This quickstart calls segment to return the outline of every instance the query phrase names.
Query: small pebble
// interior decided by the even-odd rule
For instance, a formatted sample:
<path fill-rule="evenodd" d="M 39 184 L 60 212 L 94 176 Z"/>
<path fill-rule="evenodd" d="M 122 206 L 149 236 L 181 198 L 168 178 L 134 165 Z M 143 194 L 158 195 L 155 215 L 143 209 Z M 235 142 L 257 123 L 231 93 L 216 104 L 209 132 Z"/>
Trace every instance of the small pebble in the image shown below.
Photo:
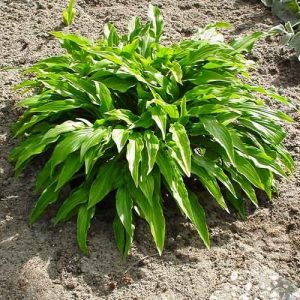
<path fill-rule="evenodd" d="M 266 286 L 265 287 L 265 282 L 264 284 L 263 282 L 259 284 L 259 288 L 262 290 L 265 290 Z"/>
<path fill-rule="evenodd" d="M 239 272 L 236 271 L 232 272 L 232 273 L 230 277 L 231 282 L 232 281 L 236 281 L 238 278 L 238 273 Z"/>
<path fill-rule="evenodd" d="M 273 281 L 277 281 L 279 279 L 279 275 L 277 273 L 273 273 L 275 274 L 270 275 L 270 279 Z"/>
<path fill-rule="evenodd" d="M 252 283 L 250 282 L 248 282 L 245 286 L 245 290 L 248 291 L 250 291 L 252 287 Z"/>
<path fill-rule="evenodd" d="M 279 293 L 275 290 L 276 291 L 272 291 L 269 296 L 270 299 L 279 299 L 280 297 Z"/>
<path fill-rule="evenodd" d="M 300 299 L 300 288 L 298 289 L 291 294 L 292 298 L 290 298 L 294 300 L 295 299 Z"/>
<path fill-rule="evenodd" d="M 10 221 L 13 220 L 13 217 L 9 216 L 11 215 L 6 215 L 5 219 L 6 221 Z"/>

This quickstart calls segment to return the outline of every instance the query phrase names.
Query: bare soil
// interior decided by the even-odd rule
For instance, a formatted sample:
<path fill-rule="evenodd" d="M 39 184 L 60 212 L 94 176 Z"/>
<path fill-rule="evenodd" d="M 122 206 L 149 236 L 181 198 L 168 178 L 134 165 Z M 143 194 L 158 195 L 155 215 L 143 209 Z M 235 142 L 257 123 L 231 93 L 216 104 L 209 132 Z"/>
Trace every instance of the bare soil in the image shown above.
<path fill-rule="evenodd" d="M 279 194 L 272 203 L 264 203 L 260 209 L 250 211 L 247 221 L 241 221 L 234 215 L 228 215 L 213 207 L 207 213 L 213 244 L 211 251 L 204 248 L 195 231 L 173 206 L 165 208 L 167 216 L 167 230 L 166 249 L 161 258 L 157 254 L 147 227 L 142 221 L 138 221 L 135 242 L 128 260 L 122 262 L 115 245 L 112 228 L 112 211 L 107 208 L 100 209 L 92 225 L 89 240 L 92 255 L 86 258 L 79 252 L 75 238 L 76 224 L 72 221 L 61 227 L 52 227 L 50 220 L 52 214 L 51 209 L 41 222 L 31 227 L 27 224 L 29 213 L 37 198 L 33 188 L 36 174 L 40 167 L 39 160 L 18 178 L 14 177 L 13 167 L 8 161 L 8 154 L 16 142 L 9 131 L 20 113 L 16 105 L 22 96 L 11 88 L 21 80 L 20 69 L 0 71 L 0 299 L 52 299 L 244 299 L 300 299 L 300 256 L 300 118 L 293 110 L 282 108 L 295 118 L 296 122 L 287 126 L 288 133 L 287 146 L 296 161 L 296 171 L 289 179 L 279 182 Z M 0 0 L 0 66 L 24 67 L 34 63 L 37 59 L 57 54 L 61 51 L 57 42 L 48 33 L 52 31 L 71 30 L 96 39 L 101 33 L 101 28 L 106 21 L 114 22 L 121 31 L 125 31 L 128 20 L 136 14 L 145 19 L 149 0 L 78 0 L 76 7 L 78 13 L 73 26 L 69 29 L 62 28 L 61 13 L 67 1 L 27 0 Z M 259 1 L 243 0 L 163 0 L 152 2 L 160 6 L 164 15 L 166 31 L 164 42 L 169 43 L 190 36 L 200 26 L 217 21 L 228 21 L 236 27 L 229 34 L 237 35 L 258 30 L 266 30 L 280 22 Z M 280 47 L 276 41 L 268 39 L 257 44 L 252 57 L 258 64 L 252 76 L 256 82 L 268 87 L 274 86 L 279 92 L 300 104 L 300 63 L 292 53 Z"/>

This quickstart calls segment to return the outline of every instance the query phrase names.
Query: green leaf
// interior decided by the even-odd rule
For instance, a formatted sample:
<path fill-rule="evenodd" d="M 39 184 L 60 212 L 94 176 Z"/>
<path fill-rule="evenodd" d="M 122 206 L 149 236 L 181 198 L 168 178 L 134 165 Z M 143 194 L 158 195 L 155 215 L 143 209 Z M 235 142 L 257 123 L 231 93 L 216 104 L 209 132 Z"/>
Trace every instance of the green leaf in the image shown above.
<path fill-rule="evenodd" d="M 204 126 L 205 130 L 209 132 L 214 139 L 223 147 L 232 163 L 235 164 L 235 160 L 234 149 L 232 139 L 229 132 L 225 126 L 220 123 L 215 119 L 212 116 L 211 118 L 203 117 L 201 120 Z"/>
<path fill-rule="evenodd" d="M 255 168 L 251 163 L 250 161 L 236 153 L 236 168 L 239 173 L 243 175 L 254 185 L 259 188 L 263 190 L 265 188 L 264 187 L 261 181 L 258 173 Z"/>
<path fill-rule="evenodd" d="M 165 219 L 163 214 L 162 201 L 160 194 L 161 186 L 161 177 L 159 172 L 157 168 L 151 173 L 153 173 L 154 185 L 154 191 L 152 201 L 151 200 L 152 207 L 150 211 L 151 213 L 149 217 L 148 216 L 151 232 L 153 237 L 157 248 L 160 255 L 161 255 L 164 247 L 165 235 Z"/>
<path fill-rule="evenodd" d="M 155 122 L 161 131 L 163 139 L 165 139 L 166 133 L 166 129 L 167 119 L 166 115 L 160 106 L 156 106 L 149 108 L 149 109 L 151 113 L 152 117 L 152 118 Z"/>
<path fill-rule="evenodd" d="M 116 182 L 118 181 L 118 177 L 122 176 L 122 174 L 118 168 L 120 168 L 117 158 L 103 163 L 99 169 L 96 179 L 93 182 L 90 189 L 88 207 L 91 208 L 95 206 L 98 203 L 103 200 L 106 195 L 116 188 Z"/>
<path fill-rule="evenodd" d="M 129 185 L 129 189 L 132 196 L 134 200 L 134 202 L 138 207 L 142 215 L 146 220 L 150 227 L 153 238 L 155 242 L 157 248 L 161 256 L 163 250 L 165 237 L 165 220 L 163 214 L 160 192 L 161 187 L 161 183 L 160 174 L 156 168 L 151 174 L 154 184 L 154 188 L 155 190 L 151 199 L 143 194 L 140 189 L 137 189 L 133 183 Z"/>
<path fill-rule="evenodd" d="M 110 23 L 106 23 L 103 30 L 104 36 L 107 42 L 108 46 L 112 47 L 113 46 L 117 46 L 119 44 L 119 40 L 120 40 L 119 36 L 114 26 Z"/>
<path fill-rule="evenodd" d="M 126 144 L 130 133 L 131 132 L 125 129 L 119 128 L 115 128 L 117 129 L 113 129 L 112 134 L 112 138 L 116 145 L 119 153 L 120 153 Z"/>
<path fill-rule="evenodd" d="M 137 17 L 133 17 L 131 21 L 129 22 L 128 27 L 128 33 L 127 38 L 128 36 L 128 41 L 132 42 L 134 38 L 138 37 L 142 28 L 142 26 L 139 18 Z"/>
<path fill-rule="evenodd" d="M 143 140 L 141 136 L 137 134 L 133 134 L 129 137 L 128 142 L 127 148 L 126 159 L 127 159 L 130 172 L 136 186 L 138 186 L 139 180 L 139 167 L 142 155 L 141 154 L 144 147 L 144 145 Z"/>
<path fill-rule="evenodd" d="M 105 113 L 105 116 L 106 114 L 108 120 L 121 120 L 125 121 L 128 125 L 132 125 L 133 123 L 137 121 L 138 117 L 129 110 L 121 109 L 115 109 Z"/>
<path fill-rule="evenodd" d="M 286 134 L 282 128 L 271 121 L 270 120 L 266 121 L 262 119 L 258 119 L 254 118 L 251 120 L 243 118 L 239 118 L 239 122 L 243 125 L 256 133 L 258 133 L 270 143 L 277 145 L 283 140 L 286 135 Z"/>
<path fill-rule="evenodd" d="M 195 163 L 193 163 L 192 166 L 192 173 L 196 175 L 199 180 L 208 191 L 215 199 L 220 206 L 222 208 L 229 212 L 219 186 L 215 178 L 215 177 L 209 175 L 209 173 L 203 168 L 199 166 Z"/>
<path fill-rule="evenodd" d="M 156 157 L 159 149 L 159 140 L 154 133 L 150 131 L 146 131 L 144 135 L 145 145 L 147 150 L 148 158 L 148 167 L 147 176 L 151 172 L 153 168 L 156 161 Z"/>
<path fill-rule="evenodd" d="M 246 51 L 249 52 L 251 51 L 256 41 L 258 41 L 258 40 L 266 35 L 264 32 L 255 32 L 253 33 L 245 36 L 234 40 L 231 42 L 231 46 L 235 49 L 235 52 L 239 52 L 238 53 Z"/>
<path fill-rule="evenodd" d="M 232 195 L 236 196 L 234 187 L 231 181 L 228 176 L 224 173 L 223 169 L 220 167 L 213 161 L 208 157 L 202 157 L 198 155 L 194 155 L 193 157 L 195 161 L 195 163 L 205 169 L 211 177 L 214 177 L 224 185 L 232 194 Z"/>
<path fill-rule="evenodd" d="M 57 100 L 50 103 L 46 103 L 46 104 L 35 107 L 30 109 L 30 112 L 34 113 L 38 112 L 42 113 L 46 112 L 50 112 L 54 113 L 55 112 L 59 112 L 68 110 L 72 110 L 78 108 L 79 108 L 83 105 L 81 103 L 76 101 L 72 99 L 67 99 L 63 100 Z"/>
<path fill-rule="evenodd" d="M 69 154 L 73 153 L 74 152 L 80 148 L 82 144 L 88 136 L 88 133 L 92 132 L 89 130 L 79 130 L 81 131 L 77 131 L 69 133 L 55 148 L 51 157 L 51 167 L 52 173 L 56 166 L 64 161 L 65 161 Z"/>
<path fill-rule="evenodd" d="M 191 209 L 192 219 L 193 223 L 205 245 L 208 248 L 210 248 L 210 240 L 209 233 L 205 218 L 205 213 L 203 208 L 200 204 L 196 194 L 190 192 L 189 195 L 191 205 Z"/>
<path fill-rule="evenodd" d="M 169 130 L 171 134 L 172 132 L 172 140 L 175 142 L 179 149 L 184 169 L 183 169 L 187 176 L 190 177 L 191 167 L 191 151 L 189 139 L 185 130 L 184 126 L 179 123 L 174 123 L 170 125 L 170 129 Z"/>
<path fill-rule="evenodd" d="M 58 200 L 59 192 L 60 191 L 55 189 L 55 183 L 52 183 L 51 185 L 46 188 L 43 192 L 35 205 L 30 218 L 30 224 L 32 224 L 36 222 L 42 215 L 46 209 L 50 204 L 52 204 Z"/>
<path fill-rule="evenodd" d="M 110 91 L 109 90 L 103 83 L 95 81 L 96 91 L 96 93 L 100 99 L 100 109 L 102 113 L 108 112 L 114 108 L 113 102 Z"/>
<path fill-rule="evenodd" d="M 81 146 L 80 153 L 80 160 L 84 160 L 83 159 L 88 150 L 93 147 L 99 145 L 102 141 L 106 139 L 110 139 L 110 136 L 111 132 L 109 128 L 102 128 L 100 127 L 94 130 L 95 131 L 90 132 L 86 139 L 84 140 Z"/>
<path fill-rule="evenodd" d="M 297 1 L 298 0 L 284 0 L 286 1 L 273 0 L 272 7 L 272 11 L 274 15 L 275 15 L 285 22 L 290 22 L 294 24 L 300 21 L 300 7 Z"/>
<path fill-rule="evenodd" d="M 61 124 L 57 125 L 46 133 L 43 138 L 43 141 L 45 141 L 48 139 L 59 137 L 61 135 L 65 133 L 80 129 L 82 129 L 87 126 L 82 122 L 76 122 L 69 120 Z"/>
<path fill-rule="evenodd" d="M 223 72 L 218 72 L 210 70 L 207 70 L 203 69 L 203 70 L 199 72 L 196 76 L 190 79 L 190 81 L 194 84 L 201 84 L 219 82 L 227 82 L 233 81 L 237 80 L 233 78 L 231 74 Z"/>
<path fill-rule="evenodd" d="M 33 147 L 29 147 L 23 148 L 23 152 L 22 153 L 21 151 L 18 156 L 16 155 L 17 160 L 15 168 L 17 174 L 18 174 L 22 171 L 26 164 L 32 157 L 41 153 L 44 151 L 47 145 L 46 143 L 43 143 L 37 139 L 35 147 L 34 148 L 32 144 L 31 146 Z M 22 150 L 22 147 L 20 147 L 20 151 Z"/>
<path fill-rule="evenodd" d="M 207 238 L 206 230 L 203 226 L 203 211 L 201 210 L 201 206 L 195 203 L 195 199 L 190 200 L 189 195 L 181 176 L 176 167 L 170 158 L 164 152 L 160 150 L 157 157 L 157 163 L 159 167 L 160 171 L 164 177 L 171 192 L 178 205 L 183 213 L 189 218 L 196 228 L 201 238 L 207 247 L 209 247 L 209 242 Z"/>
<path fill-rule="evenodd" d="M 64 41 L 70 41 L 80 46 L 86 46 L 91 44 L 91 41 L 88 39 L 84 37 L 78 35 L 66 33 L 60 32 L 52 32 L 52 35 L 59 39 L 59 40 Z"/>
<path fill-rule="evenodd" d="M 132 242 L 133 237 L 133 233 L 134 227 L 132 221 L 132 214 L 133 202 L 127 189 L 124 185 L 117 190 L 116 197 L 116 208 L 119 218 L 123 225 L 131 240 Z"/>
<path fill-rule="evenodd" d="M 82 186 L 73 191 L 71 195 L 64 201 L 62 205 L 59 209 L 54 219 L 54 224 L 58 224 L 59 222 L 66 221 L 68 218 L 70 214 L 74 209 L 79 207 L 82 204 L 87 203 L 88 199 L 88 190 L 86 186 Z"/>
<path fill-rule="evenodd" d="M 192 107 L 188 110 L 188 114 L 192 116 L 197 116 L 223 113 L 229 112 L 231 109 L 232 111 L 234 110 L 226 106 L 218 104 L 204 104 L 204 105 Z"/>
<path fill-rule="evenodd" d="M 190 210 L 190 204 L 187 191 L 181 176 L 173 160 L 169 157 L 165 151 L 160 149 L 158 153 L 156 162 L 159 167 L 161 173 L 164 177 L 171 192 L 173 197 L 182 211 L 186 216 L 189 216 Z"/>
<path fill-rule="evenodd" d="M 39 191 L 45 188 L 46 182 L 47 184 L 50 177 L 51 179 L 51 160 L 48 160 L 48 161 L 44 166 L 43 168 L 38 175 L 36 183 L 36 190 Z"/>
<path fill-rule="evenodd" d="M 258 206 L 258 203 L 255 191 L 248 180 L 247 181 L 247 177 L 245 177 L 232 170 L 231 168 L 227 168 L 228 172 L 230 173 L 232 178 L 241 188 L 246 194 L 251 201 L 255 206 Z"/>
<path fill-rule="evenodd" d="M 151 28 L 154 35 L 155 41 L 158 42 L 163 31 L 163 20 L 158 7 L 151 4 L 150 3 L 149 8 L 148 15 L 151 22 Z"/>
<path fill-rule="evenodd" d="M 131 78 L 121 79 L 123 78 L 114 77 L 110 77 L 103 80 L 102 81 L 102 82 L 107 88 L 118 91 L 122 93 L 124 93 L 128 91 L 128 90 L 136 85 L 136 83 L 135 79 Z"/>
<path fill-rule="evenodd" d="M 241 189 L 236 182 L 235 184 L 234 182 L 235 190 L 235 194 L 237 194 L 236 198 L 231 192 L 230 194 L 227 190 L 226 197 L 226 198 L 231 204 L 238 212 L 241 218 L 244 219 L 246 218 L 246 207 L 245 202 L 241 194 Z"/>
<path fill-rule="evenodd" d="M 148 158 L 146 153 L 146 149 L 144 149 L 144 151 L 142 153 L 142 159 L 141 163 L 140 174 L 139 187 L 145 196 L 148 200 L 150 202 L 152 201 L 154 190 L 154 179 L 152 173 L 147 174 L 148 164 Z"/>
<path fill-rule="evenodd" d="M 123 254 L 125 258 L 126 258 L 128 254 L 132 243 L 132 239 L 130 238 L 121 221 L 117 214 L 116 214 L 113 224 L 113 226 L 115 238 L 118 250 Z"/>
<path fill-rule="evenodd" d="M 66 26 L 68 26 L 72 24 L 75 14 L 75 9 L 73 8 L 74 6 L 75 0 L 70 0 L 68 6 L 68 8 L 67 9 L 63 11 L 63 19 Z"/>
<path fill-rule="evenodd" d="M 57 190 L 64 186 L 68 181 L 70 181 L 74 174 L 81 168 L 82 164 L 82 163 L 80 160 L 78 153 L 75 152 L 75 153 L 70 154 L 67 159 L 66 159 L 62 168 L 59 175 L 56 190 Z"/>
<path fill-rule="evenodd" d="M 77 223 L 77 241 L 80 249 L 83 253 L 87 255 L 89 252 L 89 250 L 87 246 L 87 234 L 90 227 L 91 221 L 94 215 L 95 211 L 95 207 L 88 208 L 88 206 L 86 205 L 81 205 L 78 212 Z"/>
<path fill-rule="evenodd" d="M 175 61 L 170 64 L 170 70 L 176 81 L 177 82 L 181 84 L 182 84 L 182 78 L 183 76 L 180 64 L 177 62 Z"/>

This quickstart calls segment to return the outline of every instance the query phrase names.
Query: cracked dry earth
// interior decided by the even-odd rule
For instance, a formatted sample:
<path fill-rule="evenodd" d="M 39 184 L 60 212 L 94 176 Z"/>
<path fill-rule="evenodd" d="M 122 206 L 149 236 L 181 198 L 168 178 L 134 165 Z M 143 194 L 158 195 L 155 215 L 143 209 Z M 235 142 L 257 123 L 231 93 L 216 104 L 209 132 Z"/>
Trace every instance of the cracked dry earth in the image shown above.
<path fill-rule="evenodd" d="M 293 116 L 296 122 L 287 126 L 288 133 L 287 146 L 296 161 L 296 172 L 288 179 L 280 182 L 279 194 L 272 203 L 265 203 L 257 210 L 250 209 L 248 219 L 244 222 L 213 207 L 207 213 L 213 245 L 210 251 L 205 249 L 193 229 L 174 207 L 165 208 L 168 222 L 167 229 L 166 248 L 162 257 L 158 257 L 147 227 L 142 221 L 138 221 L 135 243 L 127 262 L 121 260 L 115 246 L 112 228 L 112 210 L 105 208 L 99 211 L 92 225 L 89 238 L 91 251 L 91 257 L 84 257 L 79 253 L 75 239 L 75 224 L 73 220 L 61 227 L 52 227 L 50 220 L 53 213 L 50 209 L 42 221 L 30 228 L 27 222 L 30 211 L 37 198 L 33 188 L 36 174 L 40 167 L 38 160 L 18 178 L 14 177 L 12 165 L 7 161 L 8 154 L 16 142 L 11 135 L 10 130 L 21 111 L 15 107 L 21 96 L 11 88 L 21 80 L 19 68 L 0 71 L 0 299 L 36 299 L 40 300 L 73 299 L 240 299 L 300 299 L 300 229 L 300 118 L 292 109 L 282 108 Z M 60 53 L 58 43 L 50 37 L 49 32 L 62 29 L 61 13 L 67 1 L 21 0 L 0 0 L 0 67 L 12 66 L 20 68 L 30 65 L 40 58 Z M 161 7 L 165 20 L 166 32 L 164 42 L 176 41 L 189 36 L 200 26 L 217 21 L 229 21 L 236 28 L 229 34 L 236 35 L 257 30 L 265 30 L 280 23 L 259 1 L 243 0 L 164 0 L 152 2 Z M 274 86 L 278 92 L 300 104 L 300 64 L 291 52 L 281 48 L 276 41 L 266 40 L 259 43 L 253 52 L 253 58 L 257 63 L 257 68 L 252 74 L 255 81 L 268 87 Z M 77 16 L 71 30 L 96 39 L 99 35 L 105 21 L 114 22 L 121 31 L 125 30 L 128 20 L 135 15 L 145 17 L 149 1 L 119 0 L 77 0 Z"/>

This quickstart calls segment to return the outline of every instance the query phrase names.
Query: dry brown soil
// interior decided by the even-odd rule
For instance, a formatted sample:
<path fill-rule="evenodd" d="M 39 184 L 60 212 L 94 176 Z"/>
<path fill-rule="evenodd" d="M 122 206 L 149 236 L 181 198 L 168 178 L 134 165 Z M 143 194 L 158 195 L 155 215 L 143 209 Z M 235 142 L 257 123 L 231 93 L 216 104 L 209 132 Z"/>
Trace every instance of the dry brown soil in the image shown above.
<path fill-rule="evenodd" d="M 39 224 L 30 227 L 27 222 L 30 211 L 37 198 L 33 188 L 36 174 L 40 166 L 37 161 L 21 176 L 15 179 L 13 168 L 6 157 L 16 142 L 11 136 L 10 129 L 21 112 L 15 107 L 21 95 L 11 89 L 21 78 L 19 69 L 0 71 L 0 299 L 129 299 L 300 299 L 296 286 L 300 286 L 300 129 L 300 120 L 293 110 L 283 108 L 295 117 L 296 123 L 287 126 L 288 133 L 287 146 L 295 159 L 297 167 L 293 176 L 280 182 L 279 196 L 275 198 L 273 203 L 265 204 L 260 209 L 250 212 L 248 219 L 244 222 L 213 208 L 207 214 L 212 236 L 212 250 L 206 250 L 193 229 L 178 213 L 174 207 L 165 207 L 168 219 L 166 248 L 162 257 L 157 256 L 153 243 L 146 226 L 142 221 L 138 222 L 135 242 L 129 258 L 126 262 L 121 260 L 115 246 L 112 229 L 112 212 L 108 209 L 101 210 L 93 223 L 89 237 L 91 257 L 84 257 L 78 250 L 75 239 L 75 224 L 72 220 L 62 227 L 52 227 L 50 221 L 51 209 Z M 67 1 L 25 0 L 0 0 L 0 66 L 28 66 L 40 58 L 60 53 L 59 44 L 49 36 L 49 32 L 62 29 L 61 12 Z M 155 1 L 162 9 L 166 24 L 165 42 L 177 41 L 190 35 L 200 26 L 217 21 L 229 21 L 236 27 L 230 34 L 237 35 L 261 29 L 265 30 L 280 22 L 257 0 L 164 0 Z M 267 39 L 254 48 L 253 59 L 259 64 L 253 74 L 254 81 L 269 87 L 274 86 L 279 92 L 300 104 L 300 63 L 292 53 L 280 47 L 277 42 Z M 136 14 L 145 18 L 149 0 L 78 0 L 76 7 L 78 14 L 70 30 L 95 38 L 99 37 L 103 23 L 112 20 L 121 31 L 125 30 L 128 20 Z"/>

